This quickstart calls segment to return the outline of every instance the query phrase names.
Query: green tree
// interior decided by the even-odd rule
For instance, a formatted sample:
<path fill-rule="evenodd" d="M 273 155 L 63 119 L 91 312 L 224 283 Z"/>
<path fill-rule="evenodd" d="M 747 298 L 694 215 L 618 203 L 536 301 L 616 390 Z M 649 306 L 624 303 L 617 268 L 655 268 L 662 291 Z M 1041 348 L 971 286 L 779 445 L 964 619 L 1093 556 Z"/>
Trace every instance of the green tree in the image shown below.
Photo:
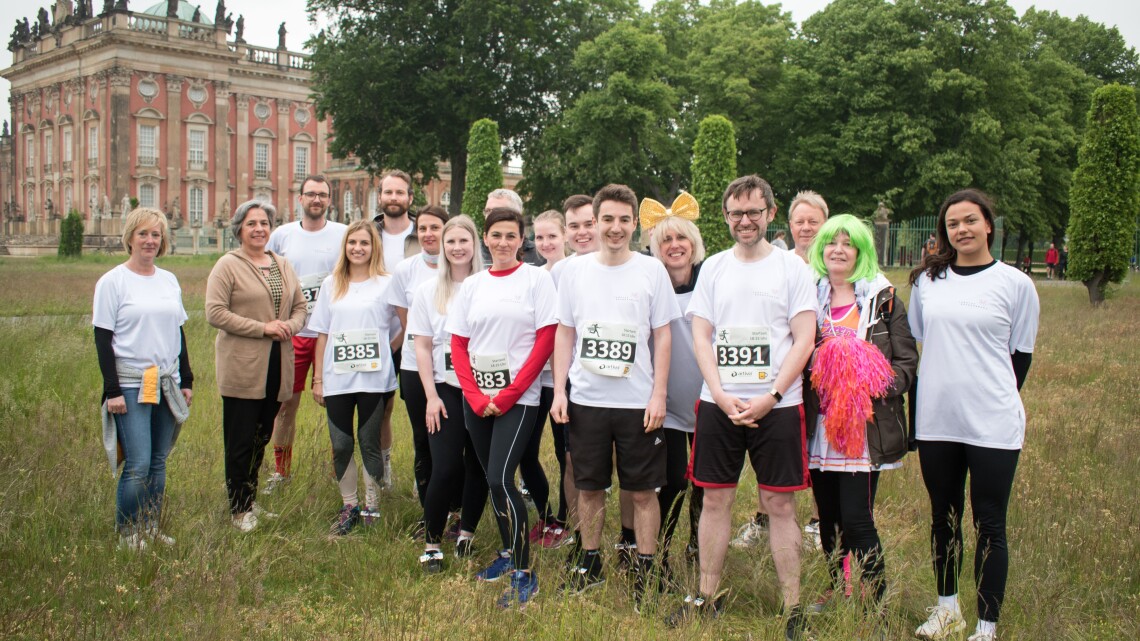
<path fill-rule="evenodd" d="M 72 209 L 60 224 L 60 238 L 58 252 L 58 257 L 74 258 L 79 257 L 82 252 L 84 225 L 82 217 L 77 210 Z"/>
<path fill-rule="evenodd" d="M 483 226 L 484 220 L 483 211 L 487 196 L 491 191 L 502 187 L 501 145 L 498 126 L 493 120 L 481 119 L 472 124 L 467 144 L 467 161 L 468 175 L 462 205 L 462 213 L 473 219 L 480 230 Z"/>
<path fill-rule="evenodd" d="M 697 224 L 709 255 L 732 246 L 732 240 L 722 216 L 722 202 L 723 194 L 729 183 L 737 177 L 737 149 L 733 124 L 725 116 L 713 115 L 701 121 L 698 134 L 693 146 L 692 163 L 692 193 L 699 203 L 701 214 Z"/>
<path fill-rule="evenodd" d="M 1078 166 L 1073 176 L 1070 202 L 1072 209 L 1068 231 L 1070 250 L 1068 273 L 1085 284 L 1092 306 L 1103 304 L 1108 284 L 1121 282 L 1127 272 L 1131 239 L 1140 209 L 1140 124 L 1137 113 L 1137 100 L 1134 88 L 1114 84 L 1102 87 L 1094 92 L 1083 143 L 1078 153 Z"/>
<path fill-rule="evenodd" d="M 373 0 L 308 0 L 309 14 L 330 24 L 310 41 L 314 99 L 318 117 L 332 116 L 331 154 L 339 158 L 353 155 L 370 171 L 396 167 L 429 179 L 437 174 L 438 159 L 451 162 L 451 205 L 460 210 L 465 183 L 468 128 L 473 121 L 486 116 L 498 122 L 501 134 L 517 152 L 536 131 L 536 126 L 550 110 L 550 104 L 575 80 L 567 74 L 576 47 L 634 9 L 632 0 L 568 0 L 561 2 L 456 1 L 412 0 L 396 3 Z"/>

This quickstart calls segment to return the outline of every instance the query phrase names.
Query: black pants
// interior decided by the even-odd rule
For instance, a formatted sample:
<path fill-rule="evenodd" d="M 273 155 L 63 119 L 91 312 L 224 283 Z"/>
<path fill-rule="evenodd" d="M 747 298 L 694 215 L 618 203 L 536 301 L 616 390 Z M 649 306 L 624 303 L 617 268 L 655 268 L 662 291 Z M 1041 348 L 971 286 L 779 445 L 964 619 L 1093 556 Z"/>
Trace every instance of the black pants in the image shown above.
<path fill-rule="evenodd" d="M 977 540 L 974 558 L 974 574 L 977 587 L 977 610 L 980 619 L 997 623 L 1004 597 L 1009 561 L 1006 531 L 1008 505 L 1020 450 L 1006 450 L 939 441 L 919 441 L 919 454 L 923 479 L 930 497 L 932 511 L 931 534 L 934 572 L 939 596 L 958 594 L 958 579 L 962 565 L 963 536 L 961 527 L 967 474 L 970 478 L 970 499 Z"/>
<path fill-rule="evenodd" d="M 689 457 L 688 452 L 693 440 L 693 434 L 670 428 L 666 428 L 661 431 L 666 441 L 666 484 L 658 493 L 662 526 L 663 549 L 668 552 L 682 509 L 686 490 L 690 490 L 689 511 L 690 533 L 690 542 L 695 547 L 697 543 L 697 534 L 700 515 L 703 505 L 703 489 L 696 486 L 690 486 L 687 476 Z"/>
<path fill-rule="evenodd" d="M 362 462 L 366 472 L 377 482 L 383 479 L 383 462 L 380 445 L 380 429 L 386 407 L 392 396 L 392 392 L 382 393 L 359 392 L 326 396 L 325 401 L 331 443 L 333 451 L 334 472 L 338 481 L 342 479 L 354 454 L 353 417 L 357 416 L 357 429 Z"/>
<path fill-rule="evenodd" d="M 527 508 L 514 480 L 522 456 L 526 449 L 534 427 L 534 415 L 537 410 L 534 406 L 516 405 L 503 415 L 496 417 L 480 417 L 464 402 L 465 423 L 490 489 L 491 500 L 504 549 L 511 551 L 516 569 L 522 570 L 529 569 L 528 513 Z"/>
<path fill-rule="evenodd" d="M 530 494 L 540 520 L 545 523 L 553 521 L 553 516 L 549 503 L 549 483 L 544 470 L 539 460 L 542 436 L 553 399 L 553 394 L 546 395 L 546 388 L 542 388 L 543 393 L 540 398 L 540 403 L 535 414 L 532 432 L 527 447 L 520 462 L 520 475 Z"/>
<path fill-rule="evenodd" d="M 412 432 L 414 451 L 414 475 L 417 493 L 421 506 L 424 508 L 428 484 L 432 474 L 432 458 L 426 426 L 426 412 L 427 398 L 420 378 L 417 372 L 402 370 L 400 380 L 401 397 L 404 401 Z"/>
<path fill-rule="evenodd" d="M 567 424 L 555 422 L 551 416 L 550 423 L 555 455 L 559 468 L 558 480 L 559 494 L 559 504 L 558 511 L 554 519 L 559 524 L 565 526 L 568 516 L 568 504 L 564 484 L 566 474 L 567 458 Z M 545 414 L 539 418 L 544 422 L 553 401 L 553 388 L 543 387 L 541 392 L 540 409 L 545 408 Z"/>
<path fill-rule="evenodd" d="M 881 599 L 885 591 L 884 562 L 881 543 L 874 520 L 874 504 L 880 472 L 829 472 L 811 469 L 813 495 L 818 509 L 821 544 L 828 561 L 828 569 L 834 586 L 838 589 L 843 585 L 843 559 L 850 552 L 863 569 L 863 581 L 871 586 L 876 599 Z"/>
<path fill-rule="evenodd" d="M 465 427 L 462 395 L 459 389 L 444 383 L 436 383 L 436 390 L 444 405 L 449 418 L 442 419 L 440 429 L 427 437 L 431 452 L 432 474 L 426 493 L 424 515 L 427 544 L 439 544 L 442 539 L 448 514 L 456 487 L 462 487 L 461 529 L 475 533 L 489 493 L 486 478 L 475 451 L 470 435 Z"/>
<path fill-rule="evenodd" d="M 240 514 L 250 510 L 258 487 L 258 472 L 263 460 L 265 447 L 271 439 L 275 418 L 281 405 L 277 399 L 281 384 L 281 347 L 279 342 L 273 341 L 271 348 L 266 383 L 265 397 L 260 399 L 247 399 L 222 396 L 225 479 L 231 514 Z"/>

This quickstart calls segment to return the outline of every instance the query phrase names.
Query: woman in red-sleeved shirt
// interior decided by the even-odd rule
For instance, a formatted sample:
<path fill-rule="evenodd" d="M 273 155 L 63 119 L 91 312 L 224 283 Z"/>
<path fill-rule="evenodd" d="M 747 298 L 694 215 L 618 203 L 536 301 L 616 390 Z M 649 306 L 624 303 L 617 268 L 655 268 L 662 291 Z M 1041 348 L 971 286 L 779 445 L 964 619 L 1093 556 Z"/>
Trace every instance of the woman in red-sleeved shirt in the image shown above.
<path fill-rule="evenodd" d="M 510 585 L 498 599 L 499 608 L 525 607 L 538 592 L 538 580 L 530 568 L 527 507 L 513 479 L 531 435 L 540 399 L 540 373 L 553 349 L 555 326 L 555 289 L 548 271 L 521 262 L 519 253 L 523 242 L 524 224 L 521 214 L 511 209 L 494 208 L 487 215 L 483 239 L 492 256 L 492 268 L 466 278 L 448 316 L 445 329 L 452 334 L 453 363 L 463 392 L 465 424 L 488 481 L 503 547 L 495 560 L 476 576 L 481 581 L 495 581 L 509 575 Z"/>

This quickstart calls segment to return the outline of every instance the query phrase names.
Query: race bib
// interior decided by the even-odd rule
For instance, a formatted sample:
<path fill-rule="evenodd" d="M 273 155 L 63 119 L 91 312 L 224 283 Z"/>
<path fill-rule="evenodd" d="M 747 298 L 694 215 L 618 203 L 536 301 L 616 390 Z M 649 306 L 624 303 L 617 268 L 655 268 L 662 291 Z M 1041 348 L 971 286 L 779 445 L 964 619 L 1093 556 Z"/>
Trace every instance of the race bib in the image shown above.
<path fill-rule="evenodd" d="M 322 282 L 329 275 L 328 271 L 323 273 L 311 274 L 300 277 L 300 284 L 303 298 L 306 302 L 306 313 L 311 314 L 315 305 Z"/>
<path fill-rule="evenodd" d="M 330 345 L 333 352 L 333 372 L 339 374 L 348 374 L 360 372 L 372 372 L 381 370 L 381 338 L 377 329 L 363 329 L 338 332 L 330 335 Z"/>
<path fill-rule="evenodd" d="M 587 371 L 603 376 L 627 378 L 631 376 L 636 353 L 638 330 L 635 325 L 596 322 L 587 323 L 579 344 L 578 357 L 581 366 Z"/>
<path fill-rule="evenodd" d="M 511 379 L 508 357 L 506 353 L 490 355 L 472 355 L 471 359 L 475 382 L 482 392 L 492 397 L 510 385 Z"/>
<path fill-rule="evenodd" d="M 770 331 L 768 327 L 737 327 L 718 329 L 714 346 L 721 383 L 751 383 L 767 381 L 771 374 L 770 347 Z"/>
<path fill-rule="evenodd" d="M 452 359 L 452 353 L 450 345 L 450 340 L 444 344 L 444 362 L 443 377 L 445 382 L 456 387 L 460 386 L 454 367 Z"/>

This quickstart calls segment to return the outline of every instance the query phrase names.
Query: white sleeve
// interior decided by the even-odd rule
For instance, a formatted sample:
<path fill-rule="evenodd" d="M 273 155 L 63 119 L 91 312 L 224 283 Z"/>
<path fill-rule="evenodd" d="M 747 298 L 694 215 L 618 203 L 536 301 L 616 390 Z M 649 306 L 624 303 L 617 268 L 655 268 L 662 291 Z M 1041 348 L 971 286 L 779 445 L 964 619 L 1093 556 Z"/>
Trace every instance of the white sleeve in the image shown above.
<path fill-rule="evenodd" d="M 181 315 L 179 322 L 179 327 L 183 326 L 188 319 L 188 315 L 185 309 L 180 286 L 176 276 L 172 272 L 167 272 L 171 286 L 176 293 L 180 309 Z"/>
<path fill-rule="evenodd" d="M 789 284 L 788 299 L 789 319 L 804 311 L 810 310 L 818 316 L 818 301 L 815 281 L 809 268 L 797 257 L 792 254 L 789 260 L 794 260 L 793 276 Z"/>
<path fill-rule="evenodd" d="M 918 277 L 912 288 L 907 311 L 909 326 L 913 338 L 918 342 L 923 342 L 923 331 L 922 308 L 921 300 L 922 298 L 922 285 L 926 278 L 925 272 Z"/>
<path fill-rule="evenodd" d="M 698 279 L 692 296 L 684 313 L 684 317 L 691 321 L 694 316 L 698 316 L 712 322 L 713 299 L 712 283 L 716 280 L 717 274 L 714 273 L 720 262 L 709 261 L 702 268 L 702 274 Z"/>
<path fill-rule="evenodd" d="M 93 326 L 113 331 L 115 330 L 118 308 L 121 298 L 120 287 L 120 279 L 115 276 L 113 269 L 98 280 L 95 288 L 93 304 L 92 322 Z"/>
<path fill-rule="evenodd" d="M 651 273 L 654 280 L 654 289 L 651 302 L 650 324 L 653 329 L 668 325 L 671 321 L 680 317 L 681 313 L 668 273 L 662 263 L 654 258 Z"/>
<path fill-rule="evenodd" d="M 556 324 L 558 321 L 555 308 L 558 298 L 552 278 L 546 270 L 539 268 L 533 268 L 537 273 L 533 287 L 533 295 L 535 303 L 535 325 L 536 329 Z"/>
<path fill-rule="evenodd" d="M 411 302 L 408 298 L 405 283 L 408 278 L 411 270 L 403 267 L 403 263 L 400 263 L 393 272 L 393 276 L 386 298 L 386 302 L 394 307 L 400 307 L 406 309 L 411 308 Z"/>
<path fill-rule="evenodd" d="M 1015 274 L 1017 290 L 1013 299 L 1014 307 L 1010 312 L 1011 321 L 1009 350 L 1011 354 L 1016 351 L 1030 353 L 1034 351 L 1036 336 L 1039 324 L 1040 303 L 1038 295 L 1032 280 L 1019 274 Z"/>
<path fill-rule="evenodd" d="M 330 275 L 323 282 L 319 291 L 314 308 L 307 325 L 308 330 L 321 334 L 329 334 L 331 325 L 331 298 L 333 294 L 333 279 Z"/>
<path fill-rule="evenodd" d="M 560 286 L 556 286 L 556 296 L 555 313 L 556 321 L 564 325 L 572 327 L 576 326 L 572 301 L 570 296 L 565 292 L 574 291 L 573 279 L 573 275 L 569 276 L 569 281 L 565 280 L 565 274 L 563 274 Z M 554 283 L 553 276 L 551 276 L 551 283 Z M 566 286 L 568 281 L 569 287 Z"/>
<path fill-rule="evenodd" d="M 407 332 L 414 335 L 432 336 L 434 332 L 431 322 L 431 314 L 430 310 L 434 305 L 434 296 L 429 296 L 429 293 L 435 293 L 435 288 L 427 286 L 420 286 L 415 292 L 411 308 L 408 313 L 408 325 Z"/>
<path fill-rule="evenodd" d="M 280 227 L 271 233 L 270 237 L 267 243 L 266 248 L 277 254 L 282 255 L 281 247 L 285 234 L 284 227 Z"/>
<path fill-rule="evenodd" d="M 478 275 L 474 275 L 465 279 L 452 301 L 445 325 L 445 331 L 453 335 L 470 338 L 471 332 L 467 320 L 470 307 L 470 299 L 472 295 L 473 283 Z"/>

